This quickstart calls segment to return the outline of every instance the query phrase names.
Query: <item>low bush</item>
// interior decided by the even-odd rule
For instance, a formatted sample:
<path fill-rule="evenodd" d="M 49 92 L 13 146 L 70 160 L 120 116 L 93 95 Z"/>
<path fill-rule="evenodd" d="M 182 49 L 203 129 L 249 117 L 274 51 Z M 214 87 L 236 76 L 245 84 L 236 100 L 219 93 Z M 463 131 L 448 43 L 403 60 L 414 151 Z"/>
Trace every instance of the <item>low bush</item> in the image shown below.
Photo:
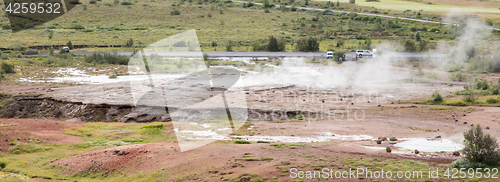
<path fill-rule="evenodd" d="M 466 74 L 459 72 L 457 73 L 455 73 L 451 74 L 449 78 L 453 81 L 457 81 L 462 82 L 467 80 L 467 78 Z"/>
<path fill-rule="evenodd" d="M 236 144 L 251 144 L 251 142 L 244 140 L 237 140 L 233 142 Z"/>
<path fill-rule="evenodd" d="M 164 128 L 163 124 L 158 124 L 160 125 L 150 125 L 142 126 L 141 129 L 148 128 L 159 128 L 163 129 Z"/>
<path fill-rule="evenodd" d="M 180 15 L 180 11 L 176 9 L 173 11 L 172 10 L 170 14 L 173 15 Z"/>
<path fill-rule="evenodd" d="M 453 162 L 452 163 L 452 167 L 455 168 L 461 169 L 462 168 L 466 169 L 475 168 L 482 168 L 487 167 L 486 164 L 482 163 L 473 163 L 464 158 L 461 158 Z"/>
<path fill-rule="evenodd" d="M 39 51 L 37 50 L 29 49 L 31 50 L 27 50 L 25 53 L 25 54 L 30 55 L 40 54 L 39 53 Z"/>
<path fill-rule="evenodd" d="M 443 97 L 441 95 L 438 91 L 435 91 L 432 95 L 431 101 L 436 103 L 437 102 L 441 102 L 443 101 Z"/>
<path fill-rule="evenodd" d="M 8 149 L 8 152 L 12 154 L 17 154 L 30 153 L 34 153 L 38 152 L 47 151 L 53 149 L 50 147 L 46 147 L 30 143 L 20 143 Z"/>
<path fill-rule="evenodd" d="M 118 55 L 117 52 L 113 52 L 115 53 L 104 53 L 102 54 L 98 53 L 94 53 L 90 55 L 85 55 L 84 57 L 84 61 L 88 63 L 92 63 L 103 64 L 105 63 L 110 64 L 127 65 L 129 60 L 129 57 L 124 55 Z"/>
<path fill-rule="evenodd" d="M 499 102 L 499 100 L 494 98 L 489 98 L 485 101 L 489 104 L 494 104 Z"/>
<path fill-rule="evenodd" d="M 125 1 L 120 3 L 123 5 L 132 5 L 132 3 L 131 2 L 127 2 Z"/>
<path fill-rule="evenodd" d="M 14 69 L 14 65 L 4 62 L 3 61 L 0 65 L 1 70 L 5 73 L 8 74 L 12 73 L 16 73 Z"/>

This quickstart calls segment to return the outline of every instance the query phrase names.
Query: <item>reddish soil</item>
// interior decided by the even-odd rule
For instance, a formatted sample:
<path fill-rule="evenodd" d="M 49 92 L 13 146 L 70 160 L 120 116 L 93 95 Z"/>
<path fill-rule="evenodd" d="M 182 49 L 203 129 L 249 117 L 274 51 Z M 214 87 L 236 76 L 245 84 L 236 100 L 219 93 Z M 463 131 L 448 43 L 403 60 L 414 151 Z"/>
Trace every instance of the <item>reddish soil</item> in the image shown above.
<path fill-rule="evenodd" d="M 2 149 L 0 152 L 7 152 L 11 145 L 9 144 L 13 142 L 18 143 L 27 143 L 31 139 L 39 139 L 35 141 L 39 144 L 52 144 L 56 143 L 71 144 L 81 143 L 81 137 L 64 134 L 64 129 L 69 128 L 75 128 L 86 123 L 74 122 L 70 122 L 50 120 L 36 119 L 8 119 L 0 118 L 0 146 Z"/>

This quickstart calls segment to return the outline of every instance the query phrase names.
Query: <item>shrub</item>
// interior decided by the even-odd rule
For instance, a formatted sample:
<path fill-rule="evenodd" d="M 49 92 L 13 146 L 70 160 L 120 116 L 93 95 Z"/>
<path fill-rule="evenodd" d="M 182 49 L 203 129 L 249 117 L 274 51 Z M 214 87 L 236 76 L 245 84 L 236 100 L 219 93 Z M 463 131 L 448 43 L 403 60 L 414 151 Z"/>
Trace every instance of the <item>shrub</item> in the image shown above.
<path fill-rule="evenodd" d="M 475 83 L 475 88 L 481 90 L 487 90 L 489 87 L 489 85 L 487 81 L 485 80 L 480 80 Z"/>
<path fill-rule="evenodd" d="M 14 69 L 14 65 L 4 62 L 3 61 L 0 65 L 1 70 L 5 73 L 8 74 L 12 73 L 16 73 Z"/>
<path fill-rule="evenodd" d="M 487 167 L 486 164 L 482 163 L 472 163 L 466 159 L 465 158 L 461 158 L 453 162 L 452 163 L 452 167 L 455 168 L 462 168 L 466 169 L 473 168 L 483 168 Z"/>
<path fill-rule="evenodd" d="M 25 54 L 30 55 L 34 55 L 39 53 L 39 51 L 37 50 L 29 49 L 31 50 L 27 50 L 25 53 Z"/>
<path fill-rule="evenodd" d="M 226 51 L 230 52 L 234 51 L 232 49 L 233 44 L 231 40 L 230 39 L 226 45 Z"/>
<path fill-rule="evenodd" d="M 286 45 L 284 40 L 279 40 L 273 36 L 270 36 L 269 38 L 269 42 L 267 46 L 267 50 L 273 52 L 285 51 L 285 47 Z"/>
<path fill-rule="evenodd" d="M 95 0 L 90 0 L 89 3 L 90 4 L 97 4 L 97 1 Z"/>
<path fill-rule="evenodd" d="M 441 102 L 443 101 L 443 97 L 441 95 L 438 91 L 434 91 L 436 92 L 433 92 L 431 100 L 433 102 Z"/>
<path fill-rule="evenodd" d="M 296 50 L 303 52 L 315 52 L 319 51 L 319 47 L 320 45 L 319 41 L 316 38 L 312 37 L 308 37 L 310 38 L 305 38 L 299 39 L 296 43 L 296 47 L 295 45 Z"/>
<path fill-rule="evenodd" d="M 349 3 L 354 4 L 355 2 L 355 0 L 349 0 Z"/>
<path fill-rule="evenodd" d="M 102 54 L 98 53 L 94 53 L 90 55 L 85 55 L 84 57 L 84 61 L 88 63 L 94 63 L 103 64 L 105 63 L 110 64 L 127 65 L 129 60 L 129 57 L 124 55 L 118 55 L 117 52 L 113 52 L 115 53 L 104 53 Z"/>
<path fill-rule="evenodd" d="M 12 29 L 11 25 L 7 24 L 3 24 L 5 25 L 2 25 L 2 29 L 6 30 L 11 29 Z"/>
<path fill-rule="evenodd" d="M 175 10 L 170 12 L 171 15 L 180 15 L 180 11 L 176 9 Z"/>
<path fill-rule="evenodd" d="M 233 142 L 236 144 L 251 144 L 251 142 L 244 140 L 237 140 Z"/>
<path fill-rule="evenodd" d="M 70 29 L 75 29 L 76 30 L 80 29 L 84 29 L 86 28 L 82 25 L 80 24 L 77 24 L 70 26 L 69 30 Z"/>
<path fill-rule="evenodd" d="M 464 74 L 460 72 L 456 73 L 452 73 L 454 74 L 450 75 L 450 79 L 454 81 L 458 81 L 460 82 L 465 81 L 467 80 L 467 76 Z"/>
<path fill-rule="evenodd" d="M 336 61 L 340 59 L 338 58 L 342 58 L 342 61 L 346 61 L 345 58 L 345 52 L 343 51 L 338 51 L 334 52 L 333 57 L 335 61 L 336 59 Z"/>
<path fill-rule="evenodd" d="M 124 46 L 128 47 L 132 47 L 134 44 L 133 40 L 131 37 L 126 43 L 126 45 Z"/>
<path fill-rule="evenodd" d="M 416 47 L 415 43 L 411 40 L 406 40 L 404 44 L 405 50 L 408 52 L 412 52 L 416 51 Z"/>
<path fill-rule="evenodd" d="M 6 168 L 7 164 L 5 161 L 0 161 L 0 170 Z"/>
<path fill-rule="evenodd" d="M 72 49 L 73 51 L 74 47 L 71 41 L 68 41 L 66 44 L 71 51 Z"/>
<path fill-rule="evenodd" d="M 462 100 L 465 102 L 467 102 L 474 103 L 476 100 L 476 98 L 473 92 L 467 92 L 467 93 Z"/>
<path fill-rule="evenodd" d="M 498 151 L 499 146 L 495 138 L 488 134 L 484 134 L 479 124 L 474 128 L 472 128 L 465 132 L 464 133 L 464 146 L 463 153 L 466 160 L 472 163 L 483 163 L 490 166 L 497 166 L 499 157 L 499 149 Z"/>
<path fill-rule="evenodd" d="M 255 51 L 267 51 L 268 47 L 268 45 L 264 43 L 261 43 L 257 41 L 252 43 L 251 42 L 252 50 Z"/>
<path fill-rule="evenodd" d="M 485 101 L 490 104 L 494 104 L 499 102 L 499 100 L 494 98 L 489 98 Z"/>
<path fill-rule="evenodd" d="M 120 3 L 123 5 L 133 5 L 131 4 L 133 3 L 124 1 Z"/>

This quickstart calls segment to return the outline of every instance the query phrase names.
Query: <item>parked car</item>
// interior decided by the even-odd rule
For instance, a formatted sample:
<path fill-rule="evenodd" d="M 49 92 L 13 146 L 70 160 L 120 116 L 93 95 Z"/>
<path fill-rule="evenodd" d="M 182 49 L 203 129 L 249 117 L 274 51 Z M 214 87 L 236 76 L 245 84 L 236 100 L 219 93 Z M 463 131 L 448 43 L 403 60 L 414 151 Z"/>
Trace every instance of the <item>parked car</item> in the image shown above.
<path fill-rule="evenodd" d="M 70 52 L 70 51 L 69 47 L 64 47 L 62 48 L 66 53 Z"/>
<path fill-rule="evenodd" d="M 333 52 L 332 51 L 328 51 L 326 55 L 327 60 L 328 59 L 333 58 Z"/>
<path fill-rule="evenodd" d="M 356 56 L 360 58 L 362 58 L 364 56 L 373 56 L 373 53 L 367 50 L 357 50 L 356 52 Z"/>

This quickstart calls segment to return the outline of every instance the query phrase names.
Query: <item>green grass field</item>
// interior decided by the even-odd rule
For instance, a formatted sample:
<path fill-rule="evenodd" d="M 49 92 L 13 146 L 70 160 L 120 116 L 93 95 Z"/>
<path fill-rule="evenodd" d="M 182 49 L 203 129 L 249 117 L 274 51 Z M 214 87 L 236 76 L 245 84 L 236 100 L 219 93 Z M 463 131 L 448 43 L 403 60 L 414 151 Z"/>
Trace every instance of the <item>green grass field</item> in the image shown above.
<path fill-rule="evenodd" d="M 333 13 L 324 14 L 320 12 L 272 8 L 267 9 L 257 5 L 245 8 L 241 4 L 221 1 L 176 1 L 172 0 L 154 1 L 133 1 L 131 5 L 114 4 L 111 0 L 97 1 L 97 4 L 89 4 L 88 0 L 83 0 L 81 4 L 65 15 L 35 28 L 14 33 L 7 29 L 8 21 L 2 12 L 0 19 L 0 26 L 5 27 L 0 32 L 1 48 L 9 48 L 37 46 L 64 45 L 71 40 L 74 46 L 85 45 L 91 50 L 114 49 L 93 46 L 124 46 L 131 37 L 134 41 L 134 46 L 142 47 L 168 37 L 191 29 L 195 29 L 203 51 L 226 51 L 226 46 L 230 40 L 233 44 L 233 51 L 253 51 L 251 46 L 252 42 L 265 42 L 269 36 L 274 36 L 286 41 L 286 51 L 294 51 L 294 43 L 304 37 L 317 37 L 320 41 L 320 51 L 335 50 L 350 51 L 370 47 L 366 45 L 366 38 L 372 39 L 372 44 L 381 41 L 394 41 L 399 42 L 405 39 L 413 37 L 418 31 L 422 37 L 430 41 L 429 47 L 433 47 L 435 42 L 442 40 L 452 41 L 456 33 L 449 34 L 444 26 L 408 21 Z M 392 15 L 401 13 L 345 3 L 341 3 L 340 7 L 334 9 L 358 12 L 369 12 L 378 11 L 384 14 Z M 314 7 L 333 9 L 324 2 L 314 2 Z M 437 15 L 427 15 L 423 14 L 419 17 L 430 16 L 436 20 L 441 18 Z M 173 15 L 174 10 L 179 10 L 180 15 Z M 296 2 L 294 6 L 305 6 L 299 2 Z M 429 31 L 434 28 L 440 32 Z M 53 37 L 49 36 L 53 31 Z"/>

